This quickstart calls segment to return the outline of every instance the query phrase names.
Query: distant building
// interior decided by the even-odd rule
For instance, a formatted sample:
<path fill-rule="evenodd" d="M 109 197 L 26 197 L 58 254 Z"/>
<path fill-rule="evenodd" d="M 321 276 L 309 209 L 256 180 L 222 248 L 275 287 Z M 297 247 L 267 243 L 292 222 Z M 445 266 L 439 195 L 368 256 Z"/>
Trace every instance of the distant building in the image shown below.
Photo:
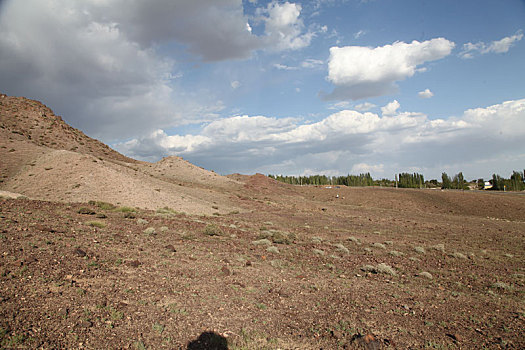
<path fill-rule="evenodd" d="M 484 184 L 484 189 L 487 190 L 492 188 L 493 186 L 493 184 L 489 181 L 485 181 Z"/>

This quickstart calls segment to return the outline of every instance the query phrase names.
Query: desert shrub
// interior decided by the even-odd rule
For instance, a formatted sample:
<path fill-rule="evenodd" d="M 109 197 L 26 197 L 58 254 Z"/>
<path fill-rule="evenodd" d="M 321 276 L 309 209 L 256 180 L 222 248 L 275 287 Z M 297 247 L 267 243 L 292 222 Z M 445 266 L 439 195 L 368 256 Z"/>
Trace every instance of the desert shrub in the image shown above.
<path fill-rule="evenodd" d="M 414 246 L 414 250 L 418 253 L 422 254 L 426 254 L 426 252 L 424 248 L 420 246 L 416 246 L 415 248 Z"/>
<path fill-rule="evenodd" d="M 312 242 L 317 244 L 322 242 L 322 238 L 318 237 L 312 237 L 311 240 Z"/>
<path fill-rule="evenodd" d="M 388 253 L 391 255 L 397 257 L 403 256 L 406 255 L 402 252 L 394 250 L 393 250 Z"/>
<path fill-rule="evenodd" d="M 140 218 L 138 219 L 137 220 L 137 224 L 141 225 L 145 225 L 149 223 L 147 220 Z"/>
<path fill-rule="evenodd" d="M 114 209 L 115 211 L 120 212 L 126 213 L 129 212 L 136 212 L 136 209 L 131 207 L 125 206 L 121 206 L 123 207 L 118 207 Z"/>
<path fill-rule="evenodd" d="M 347 249 L 343 244 L 339 243 L 338 244 L 334 244 L 334 247 L 336 247 L 336 250 L 347 254 L 349 253 L 348 247 Z"/>
<path fill-rule="evenodd" d="M 418 275 L 418 276 L 423 277 L 429 279 L 433 279 L 433 277 L 429 272 L 423 271 L 424 272 L 420 272 Z"/>
<path fill-rule="evenodd" d="M 365 246 L 364 251 L 368 252 L 372 252 L 372 249 L 368 247 L 366 247 Z"/>
<path fill-rule="evenodd" d="M 444 244 L 437 244 L 435 245 L 430 247 L 431 249 L 439 251 L 443 253 L 445 253 L 445 248 Z"/>
<path fill-rule="evenodd" d="M 510 285 L 504 282 L 496 282 L 491 285 L 492 288 L 503 290 L 510 290 L 513 288 Z"/>
<path fill-rule="evenodd" d="M 205 228 L 203 232 L 205 235 L 212 236 L 219 236 L 223 234 L 223 232 L 217 225 L 213 224 L 208 224 Z"/>
<path fill-rule="evenodd" d="M 314 254 L 321 256 L 325 255 L 325 252 L 323 250 L 317 249 L 313 249 Z"/>
<path fill-rule="evenodd" d="M 468 257 L 463 254 L 459 252 L 455 252 L 450 255 L 451 256 L 455 258 L 462 259 L 468 259 L 466 258 Z"/>
<path fill-rule="evenodd" d="M 386 249 L 386 246 L 384 244 L 380 243 L 376 243 L 378 242 L 372 244 L 372 246 L 376 248 L 385 249 Z"/>
<path fill-rule="evenodd" d="M 351 236 L 347 238 L 347 240 L 355 243 L 356 244 L 360 244 L 359 240 L 355 237 L 353 236 Z"/>
<path fill-rule="evenodd" d="M 92 200 L 88 202 L 88 204 L 96 206 L 103 210 L 112 210 L 116 209 L 116 206 L 110 203 L 101 201 L 94 201 Z"/>
<path fill-rule="evenodd" d="M 165 232 L 169 230 L 169 228 L 167 226 L 163 226 L 159 228 L 160 232 Z"/>
<path fill-rule="evenodd" d="M 384 244 L 387 245 L 393 245 L 393 241 L 385 241 Z"/>
<path fill-rule="evenodd" d="M 265 238 L 264 239 L 260 239 L 258 240 L 252 241 L 252 244 L 259 246 L 260 245 L 266 245 L 270 246 L 272 242 L 269 240 Z"/>
<path fill-rule="evenodd" d="M 295 234 L 283 231 L 273 230 L 264 230 L 259 234 L 258 239 L 266 239 L 270 240 L 274 243 L 279 244 L 291 244 L 295 238 Z"/>
<path fill-rule="evenodd" d="M 383 274 L 396 275 L 396 273 L 394 269 L 390 266 L 386 264 L 382 263 L 381 263 L 376 266 L 370 265 L 365 265 L 360 269 L 366 272 L 369 272 L 377 274 Z"/>
<path fill-rule="evenodd" d="M 167 215 L 165 216 L 175 215 L 179 213 L 173 209 L 166 206 L 167 207 L 159 208 L 156 210 L 156 214 L 161 215 Z"/>
<path fill-rule="evenodd" d="M 156 232 L 155 228 L 151 227 L 147 227 L 149 228 L 146 228 L 143 232 L 146 234 L 150 235 L 154 235 Z"/>
<path fill-rule="evenodd" d="M 87 225 L 92 227 L 103 228 L 106 226 L 103 222 L 97 221 L 89 221 L 85 223 Z"/>
<path fill-rule="evenodd" d="M 394 269 L 390 266 L 384 263 L 381 263 L 377 265 L 376 268 L 379 274 L 380 273 L 392 275 L 396 275 L 396 273 Z"/>
<path fill-rule="evenodd" d="M 277 247 L 273 246 L 270 246 L 265 250 L 272 253 L 279 254 L 279 251 Z"/>
<path fill-rule="evenodd" d="M 80 214 L 89 215 L 95 215 L 96 213 L 96 212 L 89 208 L 85 207 L 80 207 L 77 212 Z"/>

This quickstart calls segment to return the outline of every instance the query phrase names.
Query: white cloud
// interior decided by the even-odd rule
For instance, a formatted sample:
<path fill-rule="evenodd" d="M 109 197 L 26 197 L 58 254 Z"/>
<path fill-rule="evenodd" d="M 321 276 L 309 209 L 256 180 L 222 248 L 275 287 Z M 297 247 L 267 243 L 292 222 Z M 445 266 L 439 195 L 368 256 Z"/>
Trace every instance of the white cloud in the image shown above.
<path fill-rule="evenodd" d="M 396 91 L 397 87 L 395 83 L 412 76 L 425 67 L 418 67 L 426 62 L 440 59 L 449 55 L 455 44 L 443 38 L 438 38 L 422 42 L 415 41 L 411 43 L 397 42 L 391 45 L 373 48 L 357 46 L 331 47 L 328 66 L 329 72 L 327 79 L 336 86 L 333 92 L 324 98 L 328 99 L 359 99 L 384 95 Z"/>
<path fill-rule="evenodd" d="M 458 163 L 465 174 L 479 166 L 483 159 L 491 159 L 502 154 L 513 161 L 525 159 L 522 142 L 525 137 L 525 99 L 465 111 L 461 117 L 455 118 L 430 120 L 424 114 L 410 113 L 400 113 L 394 116 L 343 110 L 314 123 L 294 118 L 281 119 L 261 116 L 238 116 L 215 121 L 205 126 L 198 135 L 169 136 L 162 132 L 157 132 L 144 139 L 135 140 L 119 145 L 119 149 L 132 156 L 148 157 L 144 149 L 156 150 L 149 155 L 163 156 L 169 154 L 178 154 L 198 164 L 222 173 L 242 172 L 249 173 L 253 172 L 298 174 L 306 171 L 342 174 L 370 171 L 373 176 L 387 176 L 393 178 L 393 173 L 413 169 L 420 169 L 428 176 L 436 176 Z M 487 139 L 492 141 L 487 148 Z"/>
<path fill-rule="evenodd" d="M 357 163 L 359 164 L 354 164 L 350 172 L 350 173 L 355 174 L 366 173 L 370 172 L 371 173 L 379 174 L 384 172 L 384 165 L 382 164 L 370 165 L 366 163 Z"/>
<path fill-rule="evenodd" d="M 297 50 L 309 46 L 314 34 L 309 32 L 303 34 L 304 24 L 300 17 L 302 6 L 298 4 L 286 2 L 281 4 L 276 1 L 273 1 L 268 4 L 266 9 L 259 9 L 258 13 L 265 24 L 266 45 L 271 49 L 278 50 Z"/>
<path fill-rule="evenodd" d="M 301 63 L 301 67 L 304 68 L 318 68 L 324 65 L 324 61 L 315 59 L 306 59 Z"/>
<path fill-rule="evenodd" d="M 357 31 L 359 32 L 354 33 L 354 39 L 357 39 L 366 34 L 366 31 L 362 30 Z"/>
<path fill-rule="evenodd" d="M 400 106 L 399 102 L 396 100 L 395 100 L 380 108 L 383 116 L 391 116 L 396 114 Z"/>
<path fill-rule="evenodd" d="M 376 107 L 376 105 L 369 102 L 363 102 L 365 103 L 358 104 L 354 107 L 355 109 L 356 110 L 362 112 L 367 111 L 375 107 Z"/>
<path fill-rule="evenodd" d="M 298 68 L 296 67 L 284 65 L 284 64 L 277 63 L 272 66 L 276 68 L 276 69 L 283 70 L 297 70 Z"/>
<path fill-rule="evenodd" d="M 235 80 L 236 81 L 232 81 L 230 84 L 232 88 L 233 90 L 234 88 L 234 90 L 240 87 L 241 85 L 241 83 L 239 81 Z"/>
<path fill-rule="evenodd" d="M 433 97 L 434 95 L 428 88 L 423 91 L 418 92 L 418 96 L 421 98 L 426 99 Z"/>
<path fill-rule="evenodd" d="M 500 53 L 504 53 L 508 52 L 511 47 L 517 42 L 523 39 L 523 34 L 520 30 L 517 33 L 511 36 L 505 37 L 496 41 L 492 41 L 489 45 L 483 42 L 473 43 L 469 42 L 463 45 L 463 51 L 459 54 L 461 58 L 467 59 L 469 58 L 473 58 L 475 54 Z"/>

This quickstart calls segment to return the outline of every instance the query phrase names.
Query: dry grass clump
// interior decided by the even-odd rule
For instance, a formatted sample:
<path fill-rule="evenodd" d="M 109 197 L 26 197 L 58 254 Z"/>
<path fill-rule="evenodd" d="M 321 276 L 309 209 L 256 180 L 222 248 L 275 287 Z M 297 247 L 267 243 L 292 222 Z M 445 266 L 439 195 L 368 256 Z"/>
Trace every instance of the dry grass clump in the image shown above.
<path fill-rule="evenodd" d="M 389 252 L 389 254 L 396 257 L 400 257 L 405 255 L 404 253 L 399 251 L 393 250 Z"/>
<path fill-rule="evenodd" d="M 265 250 L 271 253 L 279 254 L 280 253 L 278 248 L 274 246 L 270 246 Z"/>
<path fill-rule="evenodd" d="M 372 244 L 372 246 L 376 248 L 382 249 L 386 249 L 386 246 L 384 244 L 380 243 L 376 243 L 378 242 Z"/>
<path fill-rule="evenodd" d="M 370 265 L 365 265 L 360 269 L 366 272 L 370 272 L 376 274 L 386 274 L 394 276 L 396 273 L 394 269 L 390 266 L 384 263 L 381 263 L 376 266 Z"/>
<path fill-rule="evenodd" d="M 219 236 L 223 235 L 223 232 L 217 225 L 213 224 L 208 224 L 205 228 L 203 232 L 205 235 L 212 236 Z"/>
<path fill-rule="evenodd" d="M 156 232 L 155 228 L 153 227 L 150 227 L 146 228 L 143 232 L 146 234 L 150 235 L 154 235 Z"/>
<path fill-rule="evenodd" d="M 455 252 L 449 255 L 453 257 L 455 258 L 462 259 L 467 259 L 467 256 L 459 252 Z"/>
<path fill-rule="evenodd" d="M 504 282 L 496 282 L 491 285 L 492 289 L 493 288 L 501 290 L 507 290 L 507 291 L 512 289 L 511 285 L 508 284 Z"/>
<path fill-rule="evenodd" d="M 85 224 L 88 226 L 92 227 L 103 228 L 106 226 L 105 223 L 98 221 L 87 221 Z"/>
<path fill-rule="evenodd" d="M 336 250 L 342 252 L 346 254 L 350 254 L 349 253 L 348 247 L 347 249 L 343 244 L 339 243 L 335 244 L 334 243 L 334 247 L 336 247 Z"/>
<path fill-rule="evenodd" d="M 126 206 L 122 206 L 122 207 L 115 208 L 114 210 L 118 212 L 124 212 L 122 213 L 132 212 L 136 212 L 135 208 L 130 207 Z"/>
<path fill-rule="evenodd" d="M 169 227 L 165 226 L 161 226 L 163 227 L 160 227 L 159 231 L 161 232 L 165 232 L 169 230 Z"/>
<path fill-rule="evenodd" d="M 433 277 L 429 272 L 423 271 L 424 272 L 420 272 L 418 275 L 418 276 L 423 277 L 429 279 L 433 279 Z"/>
<path fill-rule="evenodd" d="M 318 249 L 313 249 L 314 254 L 321 256 L 324 256 L 325 254 L 326 253 L 322 250 Z"/>
<path fill-rule="evenodd" d="M 266 239 L 261 239 L 253 241 L 252 240 L 252 244 L 259 246 L 260 245 L 267 245 L 269 246 L 273 243 L 270 240 Z"/>
<path fill-rule="evenodd" d="M 354 243 L 359 245 L 360 244 L 359 240 L 355 237 L 353 236 L 351 236 L 346 239 L 349 241 L 354 242 Z"/>
<path fill-rule="evenodd" d="M 116 206 L 112 204 L 107 202 L 90 200 L 88 203 L 88 204 L 96 206 L 103 210 L 114 210 L 117 208 Z"/>
<path fill-rule="evenodd" d="M 289 232 L 281 231 L 271 229 L 269 230 L 263 230 L 258 237 L 260 239 L 266 239 L 270 240 L 274 243 L 279 244 L 291 244 L 295 238 L 295 234 Z"/>
<path fill-rule="evenodd" d="M 162 207 L 164 208 L 158 208 L 156 211 L 156 215 L 164 216 L 168 216 L 177 215 L 178 213 L 178 212 L 171 208 L 167 207 Z"/>
<path fill-rule="evenodd" d="M 322 238 L 318 237 L 314 236 L 316 237 L 312 237 L 311 239 L 312 243 L 314 243 L 318 244 L 322 242 Z"/>
<path fill-rule="evenodd" d="M 137 224 L 142 225 L 147 225 L 149 222 L 147 220 L 140 218 L 138 219 L 137 220 Z"/>
<path fill-rule="evenodd" d="M 426 254 L 426 252 L 424 248 L 420 246 L 415 246 L 414 249 L 417 253 L 424 254 Z"/>
<path fill-rule="evenodd" d="M 443 253 L 445 253 L 445 248 L 444 244 L 437 244 L 435 245 L 430 247 L 431 249 L 442 252 Z"/>

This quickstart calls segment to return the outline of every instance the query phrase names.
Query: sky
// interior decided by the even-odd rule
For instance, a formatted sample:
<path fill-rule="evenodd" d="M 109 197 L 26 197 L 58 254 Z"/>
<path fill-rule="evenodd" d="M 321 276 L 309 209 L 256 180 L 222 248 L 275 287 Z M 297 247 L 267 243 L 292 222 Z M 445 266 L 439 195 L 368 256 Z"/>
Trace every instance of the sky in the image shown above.
<path fill-rule="evenodd" d="M 221 173 L 305 175 L 322 174 L 334 176 L 370 172 L 374 178 L 393 178 L 397 172 L 420 172 L 428 179 L 464 172 L 466 179 L 490 178 L 494 172 L 508 178 L 513 170 L 525 169 L 525 1 L 521 0 L 311 0 L 307 1 L 219 0 L 0 0 L 0 92 L 40 100 L 68 123 L 133 158 L 154 162 L 166 156 L 177 155 L 201 167 Z"/>

